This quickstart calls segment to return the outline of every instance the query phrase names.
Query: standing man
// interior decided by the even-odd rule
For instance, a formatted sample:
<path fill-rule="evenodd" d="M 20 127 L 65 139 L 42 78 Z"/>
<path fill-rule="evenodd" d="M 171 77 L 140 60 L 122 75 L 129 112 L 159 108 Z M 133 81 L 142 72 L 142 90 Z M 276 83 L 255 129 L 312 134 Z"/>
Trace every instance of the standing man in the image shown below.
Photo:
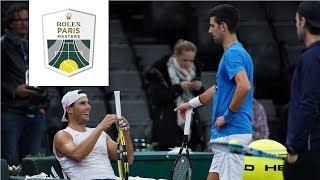
<path fill-rule="evenodd" d="M 291 91 L 291 97 L 289 109 L 288 127 L 287 138 L 288 155 L 284 165 L 284 177 L 286 180 L 311 179 L 320 179 L 320 95 L 320 83 L 319 85 L 320 70 L 320 1 L 309 1 L 307 2 L 302 2 L 299 6 L 295 17 L 297 32 L 299 39 L 303 41 L 306 47 L 303 51 L 292 78 Z"/>
<path fill-rule="evenodd" d="M 224 49 L 224 53 L 218 67 L 217 78 L 217 85 L 212 87 L 202 94 L 183 104 L 177 107 L 175 111 L 179 110 L 180 114 L 184 116 L 185 111 L 190 108 L 196 108 L 210 101 L 214 98 L 213 115 L 211 133 L 211 142 L 228 142 L 231 140 L 235 140 L 244 145 L 248 144 L 252 137 L 252 128 L 251 124 L 252 114 L 253 92 L 253 64 L 252 59 L 238 40 L 236 34 L 239 23 L 239 11 L 232 5 L 223 4 L 217 6 L 210 10 L 210 24 L 209 33 L 217 43 L 220 43 Z M 213 147 L 214 157 L 209 171 L 208 180 L 237 180 L 242 179 L 243 165 L 243 156 L 219 151 Z"/>
<path fill-rule="evenodd" d="M 115 175 L 110 162 L 109 156 L 114 159 L 118 159 L 117 148 L 117 143 L 111 139 L 109 135 L 103 131 L 107 130 L 113 123 L 119 123 L 119 127 L 123 129 L 124 141 L 125 139 L 127 154 L 127 159 L 130 165 L 133 161 L 133 147 L 130 135 L 130 127 L 128 121 L 123 118 L 119 119 L 116 115 L 107 115 L 96 128 L 90 128 L 86 127 L 86 123 L 89 119 L 91 108 L 86 94 L 80 90 L 66 92 L 61 101 L 64 110 L 64 114 L 62 118 L 62 122 L 68 122 L 67 128 L 61 130 L 55 135 L 53 145 L 53 151 L 63 170 L 70 179 L 84 180 L 93 179 L 104 179 L 113 180 L 118 179 Z"/>
<path fill-rule="evenodd" d="M 28 35 L 29 26 L 28 25 L 29 19 L 27 6 L 19 4 L 13 4 L 8 10 L 6 17 L 8 25 L 7 29 L 5 29 L 5 34 L 1 39 L 1 122 L 1 158 L 6 159 L 9 164 L 17 164 L 17 155 L 19 154 L 23 157 L 28 154 L 35 154 L 40 152 L 42 139 L 45 129 L 45 109 L 48 104 L 47 94 L 47 90 L 40 91 L 42 92 L 29 89 L 26 80 L 26 72 L 28 69 L 29 60 Z M 17 146 L 19 141 L 21 142 L 20 153 L 17 152 Z"/>

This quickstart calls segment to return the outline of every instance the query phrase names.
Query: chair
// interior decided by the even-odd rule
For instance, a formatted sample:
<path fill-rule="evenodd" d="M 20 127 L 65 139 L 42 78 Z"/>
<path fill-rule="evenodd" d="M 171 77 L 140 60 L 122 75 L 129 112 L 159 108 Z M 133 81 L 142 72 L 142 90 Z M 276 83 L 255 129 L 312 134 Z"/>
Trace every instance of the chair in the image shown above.
<path fill-rule="evenodd" d="M 131 50 L 127 44 L 120 44 L 114 45 L 116 44 L 111 44 L 109 47 L 109 63 L 110 67 L 108 67 L 112 70 L 120 70 L 118 69 L 124 70 L 122 69 L 128 70 L 132 70 L 136 69 L 134 62 L 133 56 Z"/>
<path fill-rule="evenodd" d="M 143 66 L 149 66 L 153 65 L 156 61 L 160 59 L 164 56 L 169 54 L 170 53 L 170 49 L 168 45 L 162 44 L 137 44 L 139 45 L 134 45 L 134 50 L 135 50 L 139 60 L 138 63 Z"/>
<path fill-rule="evenodd" d="M 149 139 L 151 138 L 151 134 L 152 122 L 150 118 L 148 106 L 148 103 L 144 100 L 121 100 L 121 105 L 122 115 L 127 118 L 132 127 L 131 128 L 131 132 L 133 132 L 133 138 L 137 138 L 140 139 L 142 138 Z M 114 114 L 115 112 L 115 103 L 114 101 L 110 101 L 111 110 Z"/>
<path fill-rule="evenodd" d="M 142 82 L 138 71 L 110 71 L 110 81 L 108 91 L 109 96 L 113 99 L 114 95 L 113 96 L 113 91 L 118 90 L 122 92 L 121 94 L 121 98 L 124 99 L 143 99 L 145 98 L 145 94 L 143 89 L 142 88 Z"/>

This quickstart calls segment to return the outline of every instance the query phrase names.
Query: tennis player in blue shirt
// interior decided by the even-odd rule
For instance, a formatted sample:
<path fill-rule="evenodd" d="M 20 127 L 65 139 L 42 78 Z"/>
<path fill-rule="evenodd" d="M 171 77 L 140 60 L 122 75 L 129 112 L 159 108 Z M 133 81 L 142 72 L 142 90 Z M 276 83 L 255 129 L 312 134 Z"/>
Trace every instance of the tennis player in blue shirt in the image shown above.
<path fill-rule="evenodd" d="M 228 142 L 231 140 L 237 140 L 241 145 L 246 145 L 252 140 L 252 128 L 251 123 L 252 115 L 253 93 L 253 63 L 250 56 L 238 40 L 236 34 L 239 24 L 239 10 L 231 5 L 224 4 L 213 7 L 209 12 L 210 18 L 210 24 L 209 33 L 217 43 L 221 44 L 224 49 L 224 53 L 219 64 L 217 75 L 217 84 L 208 89 L 207 91 L 191 100 L 187 103 L 182 104 L 174 110 L 179 111 L 180 115 L 184 116 L 187 109 L 192 108 L 196 108 L 213 100 L 213 109 L 211 135 L 211 142 Z M 213 147 L 214 157 L 209 171 L 208 180 L 238 180 L 242 179 L 243 167 L 243 156 L 219 151 Z"/>

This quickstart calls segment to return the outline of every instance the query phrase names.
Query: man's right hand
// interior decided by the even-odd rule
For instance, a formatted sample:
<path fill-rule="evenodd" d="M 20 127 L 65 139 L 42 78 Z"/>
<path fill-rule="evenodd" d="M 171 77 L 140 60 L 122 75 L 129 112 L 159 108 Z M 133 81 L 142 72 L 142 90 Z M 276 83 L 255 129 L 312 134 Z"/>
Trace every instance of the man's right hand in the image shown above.
<path fill-rule="evenodd" d="M 109 114 L 104 117 L 104 118 L 97 127 L 104 131 L 105 130 L 107 130 L 113 123 L 117 122 L 122 119 L 123 119 L 123 117 L 119 119 L 117 116 L 118 115 L 113 114 Z"/>
<path fill-rule="evenodd" d="M 33 90 L 27 89 L 28 86 L 25 84 L 20 84 L 22 85 L 18 85 L 15 92 L 16 95 L 22 98 L 31 97 L 38 96 L 38 93 L 37 92 Z"/>
<path fill-rule="evenodd" d="M 184 119 L 185 119 L 186 111 L 191 108 L 193 107 L 187 102 L 188 103 L 184 103 L 175 108 L 174 111 L 178 111 L 179 115 Z"/>

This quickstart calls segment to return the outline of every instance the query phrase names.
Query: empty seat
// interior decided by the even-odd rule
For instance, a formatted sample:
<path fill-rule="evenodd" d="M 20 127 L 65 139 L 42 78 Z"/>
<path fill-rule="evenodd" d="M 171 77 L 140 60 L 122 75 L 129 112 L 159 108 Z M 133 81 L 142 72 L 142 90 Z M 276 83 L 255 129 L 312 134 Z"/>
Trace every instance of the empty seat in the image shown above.
<path fill-rule="evenodd" d="M 191 2 L 193 1 L 189 2 L 190 6 L 198 16 L 204 18 L 208 18 L 208 13 L 210 9 L 219 4 L 219 2 L 209 1 L 211 2 L 207 1 L 202 1 L 198 2 L 200 1 L 196 1 Z"/>
<path fill-rule="evenodd" d="M 202 84 L 205 89 L 205 90 L 210 88 L 211 87 L 215 84 L 216 84 L 216 72 L 202 72 L 201 77 Z"/>
<path fill-rule="evenodd" d="M 149 111 L 147 102 L 143 100 L 121 100 L 121 105 L 122 115 L 128 118 L 129 121 L 130 119 L 130 122 L 148 122 L 146 121 L 150 120 Z M 111 100 L 110 103 L 111 111 L 115 113 L 115 105 L 114 101 Z"/>
<path fill-rule="evenodd" d="M 152 128 L 152 123 L 151 121 L 149 122 L 138 122 L 132 123 L 130 124 L 131 130 L 131 138 L 134 139 L 147 139 L 147 141 L 149 141 L 151 140 Z"/>
<path fill-rule="evenodd" d="M 274 22 L 273 25 L 274 26 L 276 35 L 279 42 L 279 43 L 294 44 L 299 44 L 298 36 L 297 35 L 296 28 L 294 22 Z"/>
<path fill-rule="evenodd" d="M 241 42 L 245 42 L 245 44 L 259 44 L 270 43 L 270 42 L 274 43 L 275 41 L 272 35 L 271 28 L 270 30 L 269 26 L 266 21 L 249 21 L 245 22 L 240 22 L 239 30 L 238 35 L 240 36 L 238 36 L 241 41 Z"/>
<path fill-rule="evenodd" d="M 145 97 L 144 91 L 142 88 L 142 82 L 139 73 L 136 71 L 110 71 L 110 75 L 109 82 L 108 92 L 111 93 L 111 97 L 113 97 L 113 91 L 118 90 L 122 92 L 120 96 L 124 99 L 140 99 Z"/>
<path fill-rule="evenodd" d="M 267 84 L 276 80 L 281 76 L 281 64 L 280 57 L 277 44 L 269 43 L 264 43 L 266 44 L 255 45 L 249 46 L 247 47 L 248 51 L 251 56 L 254 63 L 254 65 L 255 79 L 258 81 L 263 80 L 265 84 Z"/>
<path fill-rule="evenodd" d="M 206 19 L 200 20 L 198 22 L 198 38 L 199 44 L 207 44 L 211 41 L 215 42 L 214 41 L 212 37 L 208 32 L 210 24 L 209 22 L 209 18 L 204 18 Z"/>
<path fill-rule="evenodd" d="M 154 64 L 154 62 L 155 62 L 160 59 L 164 56 L 169 54 L 170 53 L 170 49 L 168 45 L 164 44 L 140 44 L 134 46 L 134 50 L 135 50 L 139 60 L 140 60 L 139 63 L 140 64 L 144 66 L 150 66 Z"/>
<path fill-rule="evenodd" d="M 236 7 L 239 9 L 240 13 L 240 21 L 253 21 L 251 20 L 258 21 L 262 21 L 266 20 L 266 16 L 265 15 L 264 10 L 259 4 L 259 2 L 251 1 L 253 2 L 244 1 L 240 1 L 242 2 L 236 2 Z"/>
<path fill-rule="evenodd" d="M 135 66 L 133 57 L 132 52 L 130 48 L 127 44 L 121 44 L 116 45 L 112 44 L 109 47 L 109 66 L 110 64 L 109 68 L 112 70 L 117 70 L 121 69 L 122 70 L 126 69 L 126 70 L 130 69 L 131 70 L 136 69 Z"/>
<path fill-rule="evenodd" d="M 265 6 L 267 10 L 267 14 L 270 20 L 271 19 L 273 21 L 290 21 L 294 20 L 295 15 L 297 10 L 297 6 L 298 6 L 297 2 L 291 1 L 292 2 L 289 1 L 285 2 L 266 2 L 266 6 Z"/>
<path fill-rule="evenodd" d="M 267 117 L 267 121 L 275 121 L 276 119 L 276 114 L 275 107 L 273 103 L 272 99 L 257 99 L 257 100 L 264 108 L 266 112 Z"/>
<path fill-rule="evenodd" d="M 131 125 L 131 130 L 135 136 L 132 138 L 139 138 L 137 139 L 145 138 L 149 139 L 151 138 L 151 134 L 152 122 L 149 113 L 148 105 L 146 101 L 142 100 L 121 100 L 121 106 L 122 116 L 126 117 Z M 115 113 L 115 102 L 110 100 L 110 104 L 112 112 Z"/>
<path fill-rule="evenodd" d="M 151 13 L 150 17 L 151 19 L 152 27 L 156 30 L 171 30 L 173 31 L 179 29 L 183 29 L 183 28 L 187 22 L 185 21 L 187 21 L 184 15 L 185 13 L 184 2 L 177 2 L 157 1 L 152 1 L 150 8 Z"/>
<path fill-rule="evenodd" d="M 121 22 L 119 19 L 110 19 L 109 22 L 109 39 L 111 44 L 126 44 L 127 42 L 124 32 L 122 27 Z"/>
<path fill-rule="evenodd" d="M 303 50 L 303 45 L 288 45 L 284 48 L 286 48 L 286 50 L 288 57 L 289 63 L 291 66 L 295 66 L 297 64 L 301 54 L 302 48 Z"/>

